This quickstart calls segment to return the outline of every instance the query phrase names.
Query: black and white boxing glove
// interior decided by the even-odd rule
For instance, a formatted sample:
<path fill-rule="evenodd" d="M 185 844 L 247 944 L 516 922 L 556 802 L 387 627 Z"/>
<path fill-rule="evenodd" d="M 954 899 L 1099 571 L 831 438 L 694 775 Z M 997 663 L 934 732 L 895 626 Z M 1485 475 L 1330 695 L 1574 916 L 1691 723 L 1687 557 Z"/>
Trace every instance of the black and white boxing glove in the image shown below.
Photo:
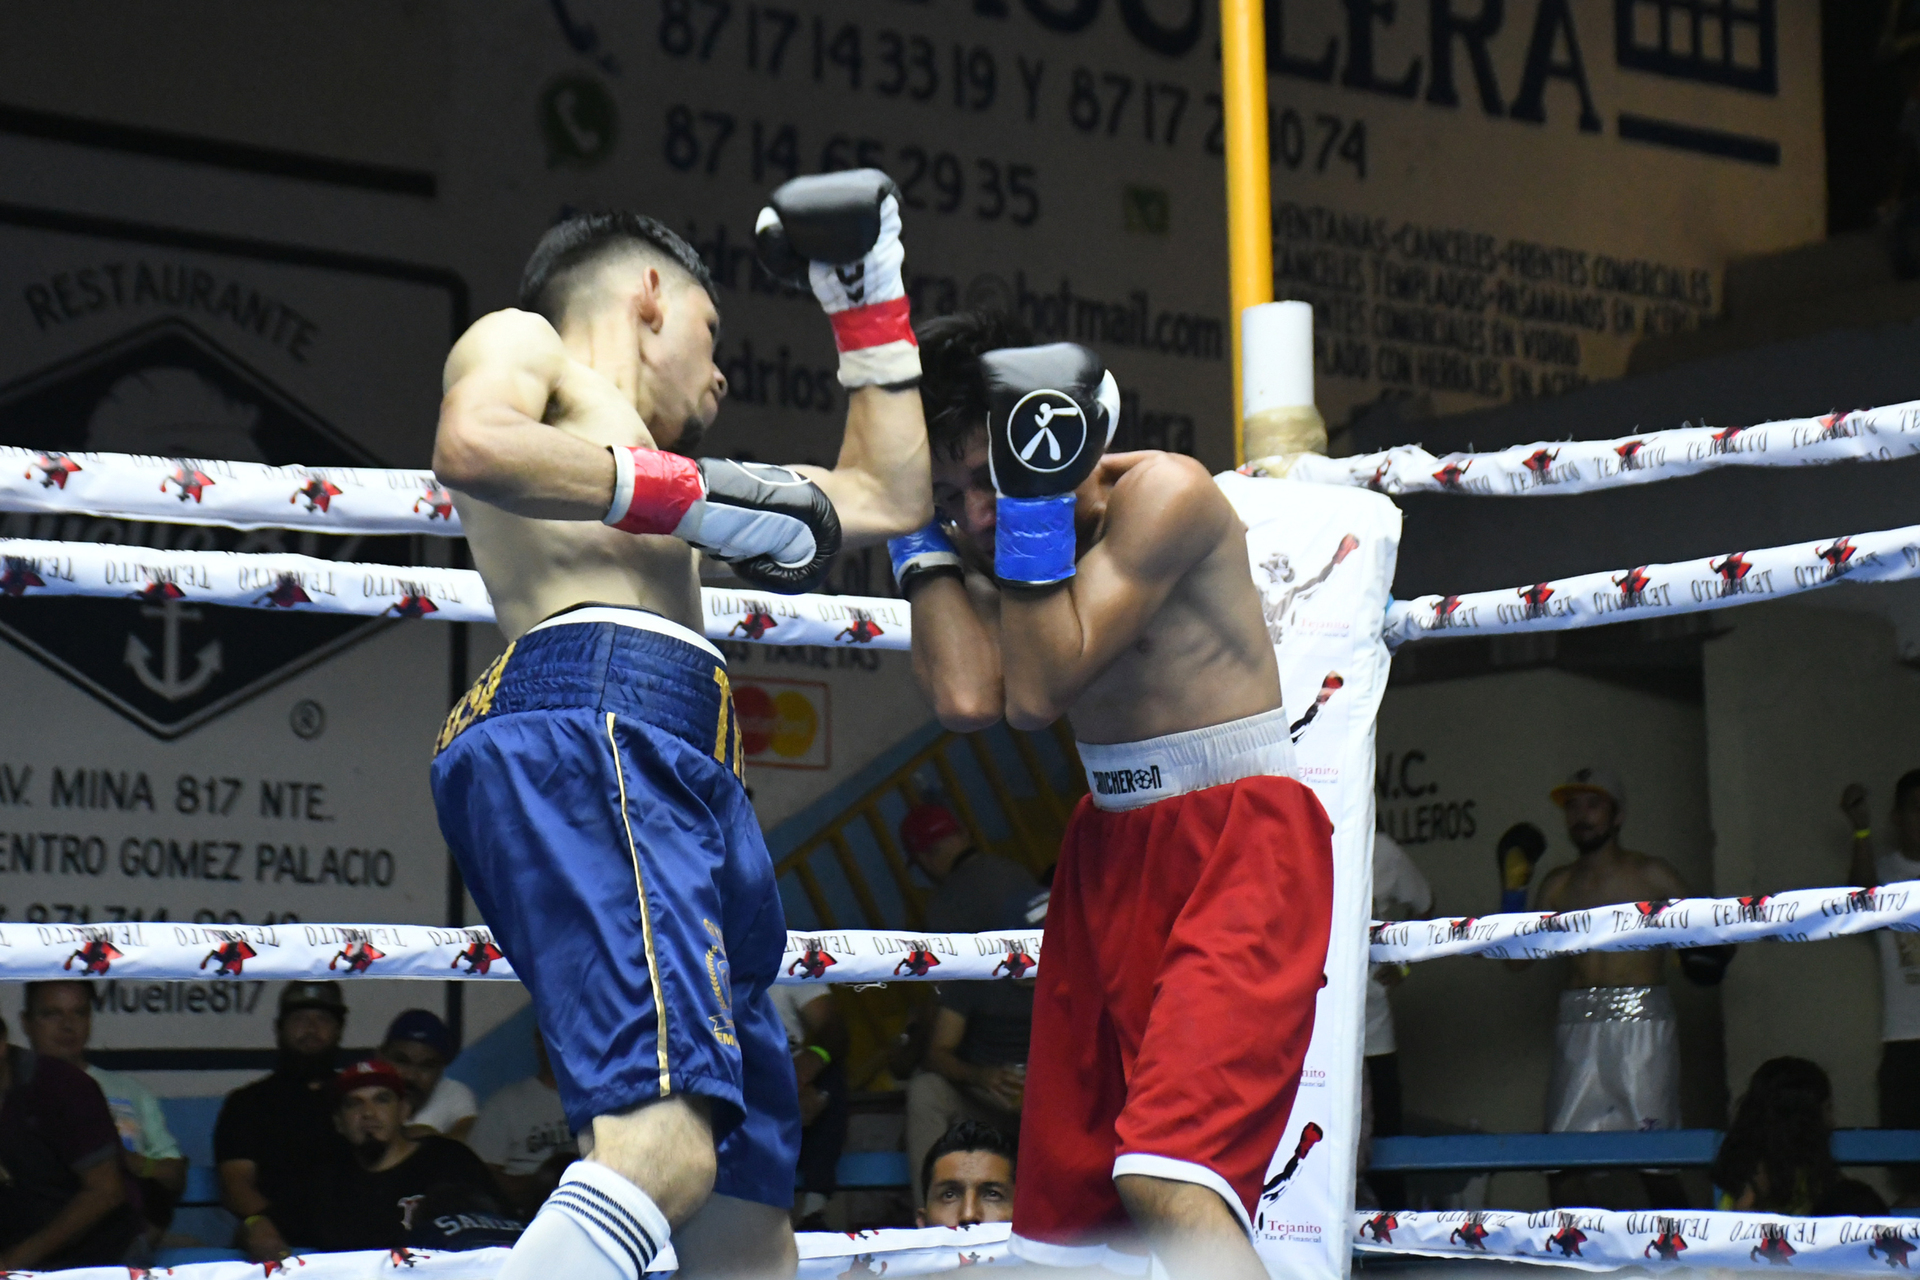
<path fill-rule="evenodd" d="M 913 384 L 921 375 L 918 346 L 912 330 L 902 272 L 904 259 L 898 188 L 886 174 L 873 168 L 798 177 L 775 189 L 756 221 L 756 242 L 762 263 L 779 279 L 805 278 L 831 321 L 840 358 L 838 378 L 843 386 L 855 388 L 874 385 L 898 389 Z"/>
<path fill-rule="evenodd" d="M 709 458 L 697 460 L 660 450 L 612 446 L 616 468 L 613 500 L 603 522 L 627 533 L 675 536 L 728 565 L 752 588 L 786 594 L 807 592 L 821 584 L 841 543 L 841 528 L 831 501 L 817 485 L 787 467 Z"/>
<path fill-rule="evenodd" d="M 1090 474 L 1118 425 L 1119 389 L 1096 353 L 1075 343 L 989 351 L 980 360 L 989 409 L 990 469 L 997 495 L 994 575 L 1005 583 L 1047 585 L 1064 581 L 1075 573 L 1074 490 Z"/>

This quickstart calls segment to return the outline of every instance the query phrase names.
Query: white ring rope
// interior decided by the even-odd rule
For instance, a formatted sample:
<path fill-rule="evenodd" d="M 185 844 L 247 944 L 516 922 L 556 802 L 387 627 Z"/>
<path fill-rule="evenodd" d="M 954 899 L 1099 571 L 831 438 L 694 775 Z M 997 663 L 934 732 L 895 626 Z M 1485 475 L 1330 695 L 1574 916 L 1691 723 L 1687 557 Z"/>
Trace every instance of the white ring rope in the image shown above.
<path fill-rule="evenodd" d="M 1354 1249 L 1366 1254 L 1489 1259 L 1544 1264 L 1598 1272 L 1632 1267 L 1660 1271 L 1687 1268 L 1758 1271 L 1784 1266 L 1818 1274 L 1886 1274 L 1889 1267 L 1905 1270 L 1920 1238 L 1920 1222 L 1912 1218 L 1795 1218 L 1772 1214 L 1704 1211 L 1360 1211 L 1352 1215 Z M 1008 1222 L 957 1228 L 942 1227 L 796 1233 L 800 1280 L 863 1275 L 896 1277 L 945 1273 L 963 1268 L 1011 1264 Z M 460 1253 L 417 1249 L 303 1254 L 296 1269 L 303 1280 L 387 1280 L 399 1271 L 440 1280 L 490 1280 L 506 1262 L 508 1250 L 496 1247 Z M 176 1280 L 259 1280 L 260 1263 L 230 1261 L 179 1265 L 166 1272 Z M 127 1271 L 119 1267 L 45 1273 L 73 1280 L 111 1280 Z M 678 1261 L 665 1250 L 648 1273 L 671 1272 Z"/>
<path fill-rule="evenodd" d="M 0 981 L 109 976 L 164 981 L 214 978 L 283 979 L 326 977 L 513 980 L 516 976 L 486 927 L 360 924 L 216 925 L 139 921 L 107 924 L 0 923 Z M 1531 912 L 1374 924 L 1369 957 L 1374 963 L 1407 963 L 1464 955 L 1501 959 L 1767 941 L 1818 941 L 1887 929 L 1920 933 L 1920 881 L 1901 881 L 1868 889 L 1843 887 L 1791 890 L 1769 895 L 1619 904 L 1559 913 Z M 825 929 L 789 932 L 778 982 L 791 985 L 1018 979 L 1035 977 L 1042 954 L 1042 930 L 950 935 L 888 930 Z M 364 869 L 328 864 L 301 872 L 346 882 Z"/>
<path fill-rule="evenodd" d="M 1770 422 L 1749 427 L 1687 426 L 1600 441 L 1535 442 L 1494 452 L 1435 455 L 1418 446 L 1401 446 L 1368 455 L 1335 459 L 1306 454 L 1296 459 L 1286 474 L 1288 479 L 1371 488 L 1387 494 L 1442 493 L 1484 496 L 1533 496 L 1570 494 L 1691 476 L 1724 467 L 1782 467 L 1895 460 L 1920 454 L 1920 400 L 1871 409 Z M 1259 475 L 1259 459 L 1243 469 Z"/>
<path fill-rule="evenodd" d="M 0 595 L 16 598 L 70 596 L 167 600 L 284 611 L 493 623 L 492 605 L 479 574 L 471 570 L 331 561 L 297 554 L 167 550 L 117 544 L 0 539 Z M 872 597 L 777 594 L 710 588 L 702 590 L 704 632 L 709 638 L 775 645 L 815 645 L 904 650 L 910 645 L 910 613 L 905 600 Z"/>
<path fill-rule="evenodd" d="M 1843 582 L 1888 582 L 1920 577 L 1920 525 L 1672 562 L 1590 573 L 1528 585 L 1456 595 L 1428 595 L 1389 604 L 1384 637 L 1390 647 L 1426 638 L 1570 629 L 1724 608 L 1797 594 Z"/>
<path fill-rule="evenodd" d="M 334 924 L 216 925 L 147 921 L 105 924 L 0 923 L 0 981 L 106 977 L 161 981 L 348 978 L 517 980 L 486 927 L 446 927 L 406 924 Z M 907 931 L 821 930 L 789 933 L 778 982 L 791 985 L 1033 978 L 1043 938 L 1039 929 L 986 934 L 932 934 Z M 353 865 L 336 866 L 330 856 L 325 866 L 300 868 L 320 880 L 342 881 L 358 873 Z"/>
<path fill-rule="evenodd" d="M 88 515 L 169 524 L 213 525 L 245 530 L 279 528 L 336 534 L 461 536 L 463 531 L 447 490 L 429 470 L 263 464 L 160 456 L 0 447 L 0 511 Z M 1599 441 L 1538 442 L 1495 452 L 1434 455 L 1418 446 L 1402 446 L 1369 455 L 1336 459 L 1305 455 L 1287 473 L 1295 480 L 1371 488 L 1390 495 L 1426 492 L 1505 496 L 1562 494 L 1683 477 L 1727 466 L 1800 466 L 1852 461 L 1886 461 L 1920 454 L 1920 400 L 1859 411 L 1776 421 L 1748 427 L 1683 427 Z"/>
<path fill-rule="evenodd" d="M 230 527 L 245 530 L 281 528 L 333 534 L 462 536 L 463 531 L 450 494 L 431 471 L 341 467 L 277 466 L 256 463 L 109 453 L 47 451 L 0 447 L 0 510 L 36 513 L 77 513 L 139 521 Z"/>

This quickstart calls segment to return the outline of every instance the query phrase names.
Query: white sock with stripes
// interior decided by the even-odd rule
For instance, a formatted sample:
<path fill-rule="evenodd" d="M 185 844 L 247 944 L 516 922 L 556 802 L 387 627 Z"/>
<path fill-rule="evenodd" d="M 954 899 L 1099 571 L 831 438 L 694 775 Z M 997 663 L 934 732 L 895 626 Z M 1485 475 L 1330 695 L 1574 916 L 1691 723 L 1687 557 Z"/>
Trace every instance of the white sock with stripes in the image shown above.
<path fill-rule="evenodd" d="M 497 1277 L 506 1280 L 637 1280 L 668 1241 L 671 1227 L 651 1198 L 631 1181 L 604 1166 L 582 1159 L 569 1167 L 557 1187 L 514 1246 Z"/>

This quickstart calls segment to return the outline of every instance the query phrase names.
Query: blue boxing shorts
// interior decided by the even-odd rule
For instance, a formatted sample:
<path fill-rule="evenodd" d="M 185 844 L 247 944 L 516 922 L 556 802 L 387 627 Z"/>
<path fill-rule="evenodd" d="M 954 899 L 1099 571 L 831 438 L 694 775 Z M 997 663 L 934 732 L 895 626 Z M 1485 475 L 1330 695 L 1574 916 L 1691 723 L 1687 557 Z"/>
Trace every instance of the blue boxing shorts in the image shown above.
<path fill-rule="evenodd" d="M 684 1093 L 709 1100 L 718 1154 L 717 1193 L 785 1208 L 792 1204 L 800 1133 L 796 1083 L 783 1026 L 768 994 L 785 950 L 785 921 L 771 862 L 742 782 L 741 742 L 723 656 L 698 633 L 645 610 L 586 605 L 553 616 L 514 642 L 457 704 L 440 736 L 430 778 L 441 830 L 496 941 L 531 994 L 571 1129 L 584 1132 L 593 1118 Z"/>

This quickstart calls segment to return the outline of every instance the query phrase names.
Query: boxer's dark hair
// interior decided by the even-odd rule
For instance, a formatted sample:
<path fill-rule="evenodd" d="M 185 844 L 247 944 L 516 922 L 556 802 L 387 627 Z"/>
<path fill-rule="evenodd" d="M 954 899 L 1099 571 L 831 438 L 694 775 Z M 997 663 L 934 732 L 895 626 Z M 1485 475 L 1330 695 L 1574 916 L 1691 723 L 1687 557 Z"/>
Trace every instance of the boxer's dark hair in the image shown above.
<path fill-rule="evenodd" d="M 537 312 L 558 326 L 565 312 L 578 268 L 616 253 L 638 251 L 665 261 L 700 285 L 719 308 L 716 287 L 706 263 L 687 241 L 654 218 L 624 210 L 604 210 L 572 215 L 551 227 L 537 243 L 523 271 L 516 304 L 520 309 Z"/>
<path fill-rule="evenodd" d="M 1000 1155 L 1008 1161 L 1011 1173 L 1017 1173 L 1017 1149 L 1013 1140 L 996 1127 L 970 1119 L 961 1119 L 951 1124 L 929 1150 L 923 1160 L 921 1174 L 922 1191 L 930 1193 L 931 1173 L 936 1162 L 947 1153 L 980 1151 Z"/>
<path fill-rule="evenodd" d="M 963 455 L 970 435 L 984 429 L 988 407 L 979 371 L 980 358 L 991 350 L 1034 345 L 1032 330 L 1019 317 L 1000 311 L 964 311 L 924 320 L 914 328 L 920 347 L 922 373 L 919 386 L 931 449 L 956 460 Z"/>

